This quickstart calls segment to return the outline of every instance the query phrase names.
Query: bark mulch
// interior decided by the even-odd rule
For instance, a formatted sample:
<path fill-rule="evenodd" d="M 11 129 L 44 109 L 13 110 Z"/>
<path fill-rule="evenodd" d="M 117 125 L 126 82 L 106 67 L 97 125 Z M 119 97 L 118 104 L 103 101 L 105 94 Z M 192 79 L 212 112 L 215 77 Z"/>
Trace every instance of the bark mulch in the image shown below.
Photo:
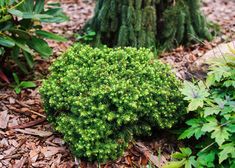
<path fill-rule="evenodd" d="M 47 168 L 98 167 L 97 163 L 92 164 L 73 157 L 67 146 L 63 141 L 60 135 L 53 131 L 51 125 L 47 123 L 38 91 L 38 88 L 34 89 L 28 89 L 24 90 L 18 95 L 14 93 L 13 89 L 7 86 L 3 86 L 0 90 L 0 168 L 17 168 L 36 167 Z M 235 1 L 227 0 L 204 0 L 202 9 L 210 20 L 218 23 L 221 28 L 221 33 L 211 42 L 203 42 L 187 47 L 180 46 L 172 51 L 163 53 L 159 58 L 173 66 L 178 76 L 182 79 L 186 79 L 191 78 L 193 74 L 190 71 L 190 65 L 203 55 L 207 51 L 221 43 L 233 40 L 235 39 Z M 57 43 L 49 41 L 50 45 L 54 48 L 54 56 L 47 60 L 43 60 L 39 57 L 35 57 L 38 63 L 35 69 L 33 80 L 40 86 L 41 80 L 48 73 L 47 69 L 53 60 L 70 46 L 74 40 L 73 34 L 80 30 L 88 18 L 91 17 L 94 6 L 94 2 L 90 0 L 61 0 L 64 11 L 70 16 L 70 21 L 60 24 L 44 25 L 44 29 L 64 35 L 70 39 L 67 43 Z M 124 156 L 116 161 L 101 165 L 101 167 L 115 167 L 119 168 L 123 167 L 145 167 L 146 165 L 154 167 L 158 167 L 170 159 L 170 154 L 182 145 L 173 138 L 169 138 L 166 133 L 159 133 L 159 136 L 148 140 L 142 140 L 135 143 L 125 152 Z"/>

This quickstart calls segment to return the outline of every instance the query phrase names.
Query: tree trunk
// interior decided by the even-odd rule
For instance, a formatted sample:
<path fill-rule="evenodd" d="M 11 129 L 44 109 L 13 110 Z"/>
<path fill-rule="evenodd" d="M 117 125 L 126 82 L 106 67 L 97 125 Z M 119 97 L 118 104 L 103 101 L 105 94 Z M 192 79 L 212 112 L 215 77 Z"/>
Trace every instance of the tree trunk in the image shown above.
<path fill-rule="evenodd" d="M 118 46 L 124 46 L 143 47 L 154 48 L 163 47 L 168 49 L 180 44 L 186 44 L 191 42 L 205 39 L 209 40 L 212 38 L 210 33 L 208 30 L 206 21 L 200 10 L 200 0 L 98 0 L 96 5 L 94 17 L 87 23 L 86 28 L 88 27 L 96 32 L 95 43 L 97 44 L 105 44 L 111 47 Z"/>

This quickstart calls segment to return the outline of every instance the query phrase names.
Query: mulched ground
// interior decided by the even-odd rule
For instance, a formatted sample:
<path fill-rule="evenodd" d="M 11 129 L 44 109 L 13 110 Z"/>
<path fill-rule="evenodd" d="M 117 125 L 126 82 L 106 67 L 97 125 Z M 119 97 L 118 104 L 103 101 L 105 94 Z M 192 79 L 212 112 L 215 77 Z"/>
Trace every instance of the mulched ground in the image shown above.
<path fill-rule="evenodd" d="M 27 89 L 22 91 L 18 96 L 11 88 L 5 86 L 0 89 L 0 168 L 20 168 L 25 167 L 60 168 L 83 167 L 97 167 L 98 163 L 90 164 L 73 157 L 65 144 L 61 138 L 61 136 L 54 132 L 50 125 L 45 121 L 45 117 L 42 106 L 38 89 Z M 188 47 L 179 47 L 171 52 L 165 53 L 161 55 L 161 59 L 174 67 L 178 76 L 183 79 L 191 78 L 193 74 L 191 71 L 190 66 L 207 51 L 221 43 L 235 39 L 235 1 L 229 0 L 204 0 L 202 9 L 210 20 L 219 24 L 221 28 L 221 34 L 211 42 L 204 42 Z M 40 87 L 42 77 L 48 73 L 47 69 L 51 62 L 69 46 L 73 41 L 73 34 L 79 30 L 83 26 L 85 22 L 92 14 L 94 3 L 88 0 L 66 0 L 62 1 L 64 11 L 69 15 L 71 20 L 68 22 L 60 24 L 44 25 L 44 29 L 61 34 L 72 39 L 66 43 L 56 43 L 49 41 L 50 45 L 54 48 L 54 57 L 46 61 L 37 57 L 38 64 L 35 68 L 35 81 Z M 153 165 L 158 166 L 170 159 L 170 155 L 177 147 L 175 140 L 170 138 L 165 138 L 166 134 L 159 136 L 150 141 L 139 141 L 133 145 L 130 145 L 130 149 L 125 153 L 123 157 L 114 162 L 107 163 L 101 167 L 142 167 L 139 165 Z"/>

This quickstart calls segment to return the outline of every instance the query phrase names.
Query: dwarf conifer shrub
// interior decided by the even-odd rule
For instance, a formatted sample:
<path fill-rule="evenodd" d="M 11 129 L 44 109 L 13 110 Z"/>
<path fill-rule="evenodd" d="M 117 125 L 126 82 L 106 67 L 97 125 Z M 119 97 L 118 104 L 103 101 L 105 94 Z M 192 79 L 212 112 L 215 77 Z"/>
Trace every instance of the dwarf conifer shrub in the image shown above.
<path fill-rule="evenodd" d="M 85 158 L 91 161 L 97 160 L 101 162 L 112 159 L 115 159 L 121 155 L 135 135 L 141 136 L 150 133 L 152 127 L 165 128 L 170 128 L 182 115 L 185 111 L 181 94 L 179 90 L 180 83 L 171 72 L 168 66 L 153 58 L 154 55 L 147 49 L 142 48 L 138 50 L 134 48 L 119 48 L 111 49 L 106 47 L 100 48 L 92 48 L 86 45 L 77 44 L 72 47 L 54 62 L 50 69 L 51 73 L 48 79 L 44 81 L 40 91 L 42 96 L 47 114 L 49 119 L 54 125 L 55 129 L 64 135 L 64 139 L 70 146 L 75 155 L 81 158 Z"/>

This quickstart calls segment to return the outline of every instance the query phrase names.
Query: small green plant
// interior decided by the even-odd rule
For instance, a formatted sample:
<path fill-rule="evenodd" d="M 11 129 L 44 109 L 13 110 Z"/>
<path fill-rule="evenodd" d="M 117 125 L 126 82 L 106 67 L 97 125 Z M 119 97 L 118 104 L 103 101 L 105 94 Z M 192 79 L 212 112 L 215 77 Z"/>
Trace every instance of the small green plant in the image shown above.
<path fill-rule="evenodd" d="M 64 135 L 64 139 L 70 146 L 73 152 L 77 157 L 84 158 L 90 161 L 97 161 L 102 162 L 114 159 L 122 155 L 131 140 L 137 135 L 141 136 L 151 134 L 151 127 L 166 128 L 171 128 L 182 116 L 185 112 L 184 103 L 182 96 L 179 90 L 181 83 L 171 71 L 169 67 L 154 58 L 154 54 L 147 49 L 123 48 L 117 48 L 113 49 L 105 47 L 99 48 L 92 48 L 87 45 L 76 44 L 60 57 L 54 63 L 50 69 L 51 73 L 48 79 L 44 81 L 40 91 L 44 102 L 45 110 L 48 116 L 48 120 L 54 123 L 55 129 Z"/>
<path fill-rule="evenodd" d="M 87 29 L 85 33 L 83 34 L 75 34 L 76 41 L 85 43 L 89 43 L 93 41 L 96 35 L 96 32 L 90 29 Z"/>
<path fill-rule="evenodd" d="M 30 81 L 20 81 L 19 78 L 16 73 L 13 73 L 13 77 L 15 81 L 16 84 L 12 85 L 11 85 L 14 89 L 17 95 L 18 94 L 20 93 L 22 89 L 33 88 L 37 87 L 36 86 L 36 85 L 34 82 Z"/>
<path fill-rule="evenodd" d="M 221 58 L 218 58 L 210 62 L 210 69 L 206 81 L 200 81 L 196 84 L 189 82 L 185 82 L 182 92 L 185 96 L 185 100 L 189 102 L 188 110 L 192 115 L 194 117 L 186 122 L 189 127 L 180 135 L 179 139 L 190 139 L 197 143 L 194 148 L 195 155 L 191 156 L 192 152 L 188 152 L 188 156 L 181 153 L 176 153 L 172 156 L 181 161 L 171 162 L 163 168 L 175 167 L 174 168 L 186 167 L 185 168 L 191 167 L 202 168 L 211 167 L 222 168 L 226 167 L 230 168 L 235 167 L 235 55 L 231 54 L 229 55 L 225 55 Z M 188 157 L 189 164 L 185 162 Z M 187 151 L 191 150 L 187 147 Z"/>
<path fill-rule="evenodd" d="M 172 155 L 173 160 L 174 159 L 181 160 L 179 161 L 175 161 L 169 162 L 171 163 L 162 167 L 164 168 L 183 168 L 181 167 L 189 168 L 196 167 L 197 163 L 196 164 L 195 156 L 192 156 L 192 150 L 189 148 L 180 148 L 180 152 L 177 152 Z"/>
<path fill-rule="evenodd" d="M 66 39 L 58 35 L 42 30 L 41 23 L 63 22 L 69 19 L 63 14 L 62 10 L 59 6 L 59 4 L 48 4 L 47 8 L 44 7 L 44 0 L 1 0 L 0 3 L 0 65 L 3 65 L 7 62 L 14 61 L 18 66 L 24 73 L 28 73 L 29 69 L 34 67 L 34 57 L 35 53 L 39 53 L 43 58 L 47 58 L 52 54 L 52 50 L 44 39 L 50 39 L 60 41 L 66 41 Z M 24 64 L 25 61 L 28 64 Z"/>

